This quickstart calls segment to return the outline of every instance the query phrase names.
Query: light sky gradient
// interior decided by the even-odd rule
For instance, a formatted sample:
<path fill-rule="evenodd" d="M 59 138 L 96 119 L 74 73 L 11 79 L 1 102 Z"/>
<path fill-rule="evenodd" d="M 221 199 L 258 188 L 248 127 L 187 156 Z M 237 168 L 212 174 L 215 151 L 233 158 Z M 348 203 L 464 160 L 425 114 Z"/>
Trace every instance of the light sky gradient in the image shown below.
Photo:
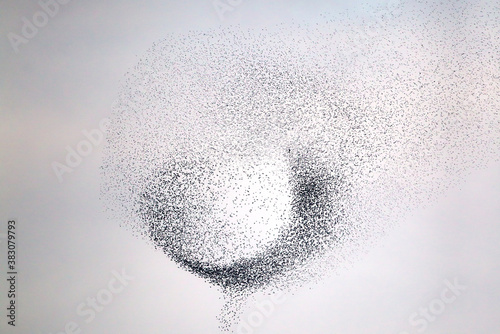
<path fill-rule="evenodd" d="M 36 1 L 0 1 L 0 233 L 5 233 L 7 219 L 18 221 L 18 326 L 14 329 L 6 324 L 5 310 L 0 313 L 0 333 L 58 334 L 70 320 L 81 324 L 82 333 L 159 334 L 218 333 L 217 316 L 223 303 L 221 294 L 202 280 L 180 269 L 162 254 L 121 228 L 118 221 L 106 220 L 99 197 L 99 168 L 102 157 L 102 143 L 60 183 L 52 170 L 52 161 L 64 162 L 67 146 L 74 147 L 84 138 L 81 131 L 95 129 L 103 118 L 109 117 L 126 73 L 155 41 L 167 35 L 239 25 L 243 27 L 266 27 L 292 21 L 314 22 L 322 14 L 350 10 L 364 16 L 371 6 L 384 5 L 385 1 L 357 2 L 337 1 L 279 1 L 245 0 L 221 22 L 210 0 L 176 1 L 86 1 L 72 0 L 59 11 L 37 35 L 15 53 L 6 37 L 9 32 L 20 33 L 23 15 L 29 18 L 40 9 Z M 340 333 L 344 334 L 417 332 L 408 322 L 408 316 L 439 296 L 445 281 L 457 279 L 468 287 L 429 327 L 425 333 L 500 333 L 500 216 L 500 164 L 498 157 L 491 156 L 486 168 L 474 170 L 457 185 L 451 187 L 434 202 L 406 217 L 364 256 L 337 274 L 288 296 L 254 333 L 290 334 Z M 123 270 L 136 278 L 88 325 L 76 312 L 77 306 L 107 286 L 113 271 Z M 6 308 L 5 247 L 4 242 L 0 246 L 0 310 Z"/>

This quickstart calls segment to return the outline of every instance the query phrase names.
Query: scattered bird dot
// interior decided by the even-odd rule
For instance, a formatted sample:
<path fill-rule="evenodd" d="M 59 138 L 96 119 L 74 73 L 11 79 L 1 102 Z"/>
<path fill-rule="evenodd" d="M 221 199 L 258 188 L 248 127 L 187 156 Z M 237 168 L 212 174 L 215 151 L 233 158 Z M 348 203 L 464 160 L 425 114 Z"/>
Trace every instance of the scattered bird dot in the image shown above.
<path fill-rule="evenodd" d="M 500 142 L 498 83 L 499 44 L 480 24 L 486 14 L 456 8 L 457 4 L 438 9 L 439 3 L 422 7 L 406 3 L 398 7 L 398 16 L 384 15 L 384 23 L 370 22 L 370 37 L 360 36 L 360 28 L 353 17 L 329 18 L 318 24 L 282 25 L 275 29 L 247 30 L 238 27 L 168 37 L 154 44 L 129 74 L 114 112 L 103 167 L 103 191 L 109 208 L 137 234 L 141 235 L 183 268 L 221 289 L 228 299 L 222 320 L 224 329 L 229 330 L 236 323 L 242 298 L 260 290 L 286 289 L 312 281 L 347 262 L 395 223 L 402 214 L 429 201 L 455 182 L 466 172 L 498 157 Z M 487 14 L 498 22 L 498 11 Z M 479 23 L 463 25 L 465 19 Z"/>

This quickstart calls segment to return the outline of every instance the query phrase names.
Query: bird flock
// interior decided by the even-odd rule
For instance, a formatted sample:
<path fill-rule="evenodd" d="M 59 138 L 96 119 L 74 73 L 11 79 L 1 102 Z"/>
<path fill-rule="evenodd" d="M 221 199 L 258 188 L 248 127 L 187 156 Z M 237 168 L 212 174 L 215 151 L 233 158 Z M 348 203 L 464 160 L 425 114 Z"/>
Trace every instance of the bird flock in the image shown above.
<path fill-rule="evenodd" d="M 180 267 L 218 287 L 228 299 L 222 318 L 222 329 L 230 331 L 238 320 L 238 301 L 256 292 L 289 289 L 314 281 L 352 259 L 396 223 L 399 217 L 435 198 L 473 168 L 479 168 L 497 158 L 500 146 L 499 87 L 499 36 L 495 36 L 500 14 L 498 10 L 459 2 L 427 3 L 408 2 L 401 5 L 399 17 L 386 17 L 375 33 L 360 41 L 359 30 L 371 17 L 325 15 L 314 24 L 293 23 L 262 29 L 224 28 L 169 36 L 155 43 L 129 72 L 112 117 L 103 162 L 103 194 L 109 209 L 125 226 L 163 252 Z"/>

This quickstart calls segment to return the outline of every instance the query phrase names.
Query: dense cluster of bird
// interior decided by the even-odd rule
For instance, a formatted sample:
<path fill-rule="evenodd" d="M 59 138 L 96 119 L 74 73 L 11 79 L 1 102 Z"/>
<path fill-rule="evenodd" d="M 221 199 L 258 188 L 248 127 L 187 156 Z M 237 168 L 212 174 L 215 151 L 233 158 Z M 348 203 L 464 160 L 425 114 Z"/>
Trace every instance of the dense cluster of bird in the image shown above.
<path fill-rule="evenodd" d="M 497 154 L 500 146 L 498 84 L 499 41 L 491 35 L 490 19 L 498 21 L 498 12 L 492 11 L 484 22 L 485 13 L 458 4 L 441 7 L 438 3 L 424 7 L 408 5 L 375 29 L 368 39 L 359 35 L 361 20 L 352 18 L 331 18 L 313 25 L 296 24 L 284 25 L 267 30 L 221 29 L 168 37 L 153 46 L 130 73 L 115 110 L 104 161 L 104 190 L 109 206 L 129 227 L 149 240 L 183 268 L 219 287 L 230 296 L 249 294 L 259 289 L 288 287 L 306 282 L 338 266 L 397 220 L 398 215 L 431 198 L 460 178 L 464 171 L 482 165 Z"/>

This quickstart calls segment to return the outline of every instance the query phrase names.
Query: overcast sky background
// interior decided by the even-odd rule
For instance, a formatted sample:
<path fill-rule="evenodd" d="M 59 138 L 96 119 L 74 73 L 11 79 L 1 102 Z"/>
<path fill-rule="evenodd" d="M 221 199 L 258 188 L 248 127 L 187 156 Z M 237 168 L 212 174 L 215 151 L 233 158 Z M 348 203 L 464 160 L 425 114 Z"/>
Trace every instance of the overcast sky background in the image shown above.
<path fill-rule="evenodd" d="M 244 27 L 262 27 L 294 20 L 314 22 L 321 13 L 350 10 L 363 11 L 361 3 L 341 1 L 283 1 L 245 0 L 221 21 L 210 0 L 184 1 L 72 1 L 59 7 L 59 12 L 27 43 L 14 52 L 6 36 L 10 32 L 20 34 L 23 16 L 30 18 L 41 9 L 36 1 L 0 1 L 0 139 L 0 233 L 5 233 L 7 220 L 14 219 L 18 222 L 18 312 L 16 329 L 7 326 L 3 310 L 0 315 L 0 333 L 59 333 L 69 321 L 81 324 L 82 333 L 176 333 L 218 333 L 216 317 L 222 305 L 221 294 L 201 280 L 179 269 L 160 252 L 154 250 L 119 227 L 119 222 L 105 219 L 99 199 L 99 167 L 102 156 L 101 144 L 70 174 L 64 174 L 64 182 L 60 183 L 52 170 L 52 161 L 64 162 L 67 146 L 75 147 L 84 137 L 81 131 L 97 128 L 101 119 L 108 117 L 126 73 L 155 41 L 169 34 L 179 34 L 192 30 L 216 29 L 238 24 Z M 384 333 L 417 332 L 408 322 L 408 316 L 439 296 L 445 285 L 444 280 L 457 280 L 468 288 L 430 325 L 425 333 L 498 333 L 500 329 L 500 230 L 500 163 L 492 161 L 487 168 L 473 171 L 458 187 L 451 188 L 436 202 L 408 217 L 364 257 L 354 263 L 351 269 L 330 277 L 319 284 L 290 295 L 261 326 L 253 329 L 255 333 Z M 123 270 L 135 278 L 92 322 L 86 323 L 76 312 L 77 306 L 107 286 L 113 271 Z M 6 308 L 5 242 L 1 242 L 0 309 Z"/>

